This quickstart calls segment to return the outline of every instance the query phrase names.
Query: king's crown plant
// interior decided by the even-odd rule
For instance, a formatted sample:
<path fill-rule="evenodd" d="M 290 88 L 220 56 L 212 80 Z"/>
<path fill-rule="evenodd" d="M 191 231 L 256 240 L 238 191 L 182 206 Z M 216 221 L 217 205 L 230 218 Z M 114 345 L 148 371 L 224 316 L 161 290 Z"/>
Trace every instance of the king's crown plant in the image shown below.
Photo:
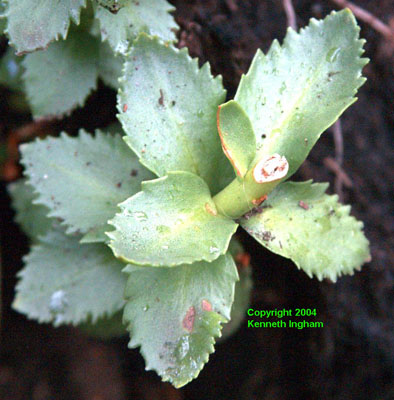
<path fill-rule="evenodd" d="M 212 77 L 208 63 L 199 69 L 197 61 L 190 58 L 186 49 L 178 50 L 159 38 L 140 33 L 126 56 L 118 96 L 118 117 L 124 132 L 115 134 L 98 131 L 94 135 L 81 131 L 78 137 L 49 137 L 20 146 L 26 179 L 10 186 L 18 220 L 33 242 L 21 273 L 13 308 L 40 322 L 80 325 L 86 330 L 110 336 L 130 331 L 130 347 L 139 347 L 149 369 L 155 370 L 162 378 L 179 388 L 196 377 L 214 350 L 215 340 L 232 317 L 239 320 L 251 285 L 240 280 L 234 259 L 242 250 L 232 238 L 239 225 L 265 247 L 291 260 L 309 276 L 334 281 L 343 274 L 351 274 L 370 258 L 368 243 L 362 232 L 363 225 L 350 215 L 350 207 L 340 204 L 336 195 L 325 194 L 328 184 L 289 181 L 321 135 L 355 100 L 356 91 L 365 81 L 360 72 L 368 60 L 361 58 L 363 41 L 359 39 L 359 29 L 351 12 L 347 10 L 331 14 L 321 21 L 313 20 L 298 33 L 289 28 L 282 46 L 275 40 L 267 54 L 258 51 L 247 74 L 242 77 L 234 99 L 226 102 L 221 77 Z M 240 275 L 249 278 L 240 265 Z"/>

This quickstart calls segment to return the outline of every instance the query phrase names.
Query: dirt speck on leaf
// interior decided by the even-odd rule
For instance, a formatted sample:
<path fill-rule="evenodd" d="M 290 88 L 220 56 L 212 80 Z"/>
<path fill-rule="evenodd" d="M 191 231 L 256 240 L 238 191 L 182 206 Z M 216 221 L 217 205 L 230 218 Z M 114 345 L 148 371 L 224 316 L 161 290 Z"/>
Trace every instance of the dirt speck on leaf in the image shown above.
<path fill-rule="evenodd" d="M 164 106 L 164 95 L 162 89 L 160 89 L 160 96 L 158 100 L 158 102 L 160 106 Z"/>
<path fill-rule="evenodd" d="M 259 234 L 259 236 L 260 236 L 262 240 L 267 242 L 275 239 L 275 238 L 270 231 L 265 231 Z"/>
<path fill-rule="evenodd" d="M 250 212 L 245 213 L 243 217 L 247 220 L 251 218 L 252 217 L 257 214 L 261 214 L 263 211 L 263 207 L 256 207 L 249 211 Z"/>

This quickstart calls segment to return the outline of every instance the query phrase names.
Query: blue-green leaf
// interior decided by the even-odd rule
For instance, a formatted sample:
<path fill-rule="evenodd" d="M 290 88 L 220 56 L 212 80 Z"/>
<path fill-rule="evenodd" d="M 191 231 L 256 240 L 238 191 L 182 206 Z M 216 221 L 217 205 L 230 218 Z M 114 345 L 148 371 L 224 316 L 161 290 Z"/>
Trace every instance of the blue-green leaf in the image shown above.
<path fill-rule="evenodd" d="M 280 185 L 270 194 L 264 203 L 263 212 L 243 219 L 241 224 L 257 241 L 270 250 L 291 260 L 311 277 L 315 275 L 319 279 L 328 278 L 335 282 L 337 278 L 343 274 L 352 274 L 361 268 L 362 264 L 370 260 L 369 244 L 362 231 L 363 223 L 350 216 L 350 206 L 345 206 L 340 204 L 336 195 L 329 196 L 324 193 L 327 188 L 327 184 L 312 184 L 312 180 L 305 182 L 287 182 Z"/>
<path fill-rule="evenodd" d="M 67 227 L 67 233 L 75 233 L 102 232 L 109 219 L 114 216 L 117 210 L 117 204 L 140 190 L 141 180 L 150 179 L 154 176 L 139 164 L 135 156 L 124 143 L 119 135 L 110 135 L 97 131 L 95 137 L 81 130 L 79 137 L 70 137 L 63 133 L 59 138 L 50 137 L 27 144 L 21 145 L 22 160 L 29 183 L 34 188 L 38 195 L 35 203 L 45 205 L 50 211 L 49 216 L 62 219 Z M 102 241 L 106 240 L 103 233 Z"/>
<path fill-rule="evenodd" d="M 142 191 L 119 205 L 122 211 L 109 221 L 117 230 L 107 233 L 110 239 L 110 246 L 114 252 L 115 256 L 127 262 L 143 265 L 171 267 L 182 264 L 190 264 L 199 260 L 213 261 L 221 255 L 226 253 L 230 240 L 238 225 L 233 221 L 217 213 L 216 207 L 210 195 L 209 189 L 203 180 L 194 174 L 187 172 L 171 172 L 167 176 L 148 182 L 142 182 Z"/>
<path fill-rule="evenodd" d="M 213 78 L 207 63 L 199 70 L 197 60 L 190 59 L 186 49 L 179 50 L 141 34 L 127 57 L 118 98 L 119 119 L 127 135 L 124 139 L 138 156 L 142 164 L 159 176 L 163 176 L 170 171 L 189 171 L 203 178 L 214 195 L 234 178 L 232 169 L 222 150 L 216 124 L 216 109 L 224 100 L 225 94 L 220 77 Z"/>
<path fill-rule="evenodd" d="M 229 318 L 234 295 L 234 285 L 238 278 L 236 267 L 230 255 L 223 255 L 211 263 L 199 262 L 189 265 L 182 265 L 175 268 L 149 268 L 129 266 L 124 270 L 129 276 L 125 293 L 127 301 L 124 311 L 124 320 L 131 335 L 130 347 L 141 346 L 141 352 L 146 361 L 146 369 L 157 371 L 164 381 L 170 381 L 175 387 L 181 387 L 196 377 L 214 350 L 215 337 L 220 336 L 221 324 Z"/>
<path fill-rule="evenodd" d="M 86 6 L 86 0 L 33 0 L 6 0 L 8 6 L 5 14 L 7 18 L 7 28 L 6 32 L 9 36 L 10 42 L 16 49 L 17 53 L 25 53 L 46 48 L 52 40 L 57 40 L 61 37 L 66 38 L 70 23 L 70 18 L 77 24 L 79 24 L 81 8 Z"/>
<path fill-rule="evenodd" d="M 258 152 L 257 160 L 276 154 L 284 156 L 289 164 L 288 178 L 294 173 L 305 159 L 322 132 L 335 122 L 345 109 L 356 101 L 355 95 L 358 89 L 365 81 L 361 74 L 363 66 L 367 63 L 367 59 L 359 57 L 363 54 L 362 46 L 365 41 L 359 39 L 359 28 L 353 15 L 348 9 L 340 12 L 333 12 L 321 22 L 311 18 L 310 24 L 298 33 L 289 28 L 282 47 L 275 40 L 266 56 L 258 50 L 247 75 L 242 77 L 235 99 L 243 108 L 250 118 L 255 132 Z"/>
<path fill-rule="evenodd" d="M 178 27 L 173 17 L 168 13 L 175 9 L 166 0 L 123 0 L 117 12 L 113 12 L 102 4 L 95 6 L 95 13 L 96 17 L 100 22 L 100 30 L 102 39 L 108 41 L 109 44 L 116 53 L 126 54 L 132 42 L 140 32 L 144 32 L 152 36 L 156 36 L 165 41 L 174 41 L 176 37 L 174 32 Z"/>
<path fill-rule="evenodd" d="M 37 245 L 33 246 L 31 252 L 24 258 L 25 267 L 19 274 L 20 281 L 17 285 L 13 308 L 33 319 L 43 322 L 51 322 L 56 326 L 70 323 L 76 325 L 89 319 L 94 323 L 100 318 L 113 315 L 124 307 L 123 293 L 126 281 L 126 277 L 121 271 L 124 265 L 114 258 L 110 250 L 103 244 L 91 244 L 81 245 L 78 237 L 65 236 L 61 231 L 50 231 Z"/>
<path fill-rule="evenodd" d="M 68 114 L 77 107 L 83 105 L 90 92 L 96 88 L 99 69 L 98 65 L 99 55 L 99 41 L 95 38 L 82 30 L 73 30 L 67 39 L 52 43 L 47 50 L 28 54 L 23 61 L 25 72 L 23 76 L 27 97 L 30 104 L 35 118 Z"/>
<path fill-rule="evenodd" d="M 36 241 L 41 236 L 45 235 L 52 226 L 53 220 L 46 216 L 49 212 L 49 210 L 46 206 L 32 203 L 37 198 L 32 187 L 26 183 L 26 179 L 21 179 L 12 183 L 8 187 L 9 192 L 12 199 L 12 206 L 16 212 L 15 221 L 20 225 L 22 229 L 31 240 Z"/>

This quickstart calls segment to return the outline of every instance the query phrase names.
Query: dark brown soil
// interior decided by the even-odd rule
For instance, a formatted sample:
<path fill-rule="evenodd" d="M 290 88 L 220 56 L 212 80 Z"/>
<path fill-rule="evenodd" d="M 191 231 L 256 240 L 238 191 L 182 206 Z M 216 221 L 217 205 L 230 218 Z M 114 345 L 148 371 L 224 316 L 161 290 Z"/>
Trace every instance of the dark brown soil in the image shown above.
<path fill-rule="evenodd" d="M 393 169 L 392 134 L 394 124 L 393 103 L 394 44 L 386 40 L 369 26 L 361 23 L 363 37 L 367 39 L 366 54 L 371 60 L 365 71 L 368 81 L 360 90 L 359 101 L 344 114 L 342 121 L 345 151 L 343 168 L 352 181 L 352 188 L 344 188 L 344 202 L 352 204 L 353 214 L 365 222 L 365 232 L 371 243 L 373 260 L 354 276 L 342 278 L 335 284 L 310 279 L 290 262 L 265 250 L 245 234 L 239 236 L 252 257 L 255 285 L 252 306 L 259 309 L 290 308 L 316 308 L 325 325 L 324 329 L 247 329 L 245 325 L 232 338 L 219 345 L 197 380 L 179 391 L 164 383 L 153 373 L 144 371 L 144 363 L 137 350 L 127 350 L 127 339 L 105 342 L 89 339 L 71 328 L 54 329 L 28 320 L 10 310 L 17 271 L 22 267 L 21 256 L 27 252 L 27 241 L 12 221 L 13 216 L 3 181 L 1 197 L 3 283 L 2 293 L 3 305 L 0 369 L 0 400 L 45 399 L 55 400 L 194 399 L 245 399 L 250 400 L 339 399 L 381 400 L 394 398 L 393 372 L 394 364 L 393 284 Z M 273 38 L 284 39 L 286 20 L 281 1 L 236 0 L 216 1 L 211 0 L 175 1 L 177 22 L 181 25 L 180 45 L 189 47 L 191 54 L 211 63 L 213 72 L 222 74 L 230 99 L 234 94 L 241 75 L 246 71 L 257 48 L 267 50 Z M 99 92 L 91 96 L 86 107 L 52 127 L 55 133 L 61 129 L 74 133 L 80 125 L 90 130 L 104 125 L 115 118 L 115 94 L 102 87 Z M 335 176 L 324 164 L 324 158 L 336 156 L 332 135 L 329 130 L 322 138 L 296 177 L 330 182 L 332 189 Z M 305 25 L 310 17 L 322 17 L 335 7 L 330 1 L 294 1 L 299 26 Z M 6 102 L 8 92 L 2 91 L 0 98 L 2 140 L 15 127 L 28 122 L 27 116 L 12 113 Z M 394 26 L 394 8 L 391 0 L 354 0 L 389 25 Z"/>

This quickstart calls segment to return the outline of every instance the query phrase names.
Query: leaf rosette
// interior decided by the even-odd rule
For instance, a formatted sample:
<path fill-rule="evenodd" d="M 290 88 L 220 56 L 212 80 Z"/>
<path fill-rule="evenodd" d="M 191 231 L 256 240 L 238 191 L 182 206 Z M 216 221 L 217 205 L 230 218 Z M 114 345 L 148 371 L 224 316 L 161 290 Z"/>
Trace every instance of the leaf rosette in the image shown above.
<path fill-rule="evenodd" d="M 235 99 L 223 104 L 226 95 L 220 77 L 212 77 L 208 63 L 200 67 L 184 49 L 178 50 L 156 37 L 140 33 L 126 56 L 118 94 L 118 117 L 125 135 L 96 133 L 96 137 L 83 132 L 77 137 L 48 138 L 25 145 L 21 150 L 28 185 L 11 188 L 11 194 L 20 193 L 25 202 L 14 200 L 17 216 L 36 244 L 28 256 L 18 287 L 15 308 L 38 320 L 74 324 L 97 322 L 106 326 L 114 320 L 114 334 L 123 331 L 118 316 L 123 307 L 123 322 L 131 337 L 130 347 L 140 347 L 148 369 L 154 369 L 166 380 L 179 387 L 194 379 L 207 361 L 224 323 L 232 316 L 237 326 L 248 303 L 251 286 L 249 265 L 242 265 L 240 283 L 235 261 L 240 253 L 232 238 L 239 224 L 263 246 L 290 259 L 310 276 L 335 280 L 343 274 L 351 274 L 370 258 L 367 240 L 362 233 L 363 224 L 350 215 L 350 208 L 339 204 L 337 197 L 325 194 L 327 184 L 285 182 L 303 162 L 320 136 L 355 99 L 355 93 L 365 80 L 360 73 L 367 60 L 361 57 L 363 44 L 353 15 L 347 10 L 331 14 L 322 21 L 313 20 L 299 34 L 289 29 L 282 47 L 275 41 L 266 55 L 258 51 L 247 74 L 242 77 Z M 116 14 L 110 12 L 111 1 L 100 1 L 94 13 L 110 13 L 99 19 L 102 26 L 129 8 L 125 0 Z M 111 37 L 129 37 L 123 26 L 111 26 Z M 109 300 L 102 296 L 107 285 L 117 293 Z M 50 222 L 32 227 L 32 221 L 48 218 Z M 25 203 L 33 202 L 34 208 L 27 211 Z M 124 297 L 118 294 L 121 286 L 126 287 Z M 73 269 L 67 272 L 66 263 L 73 263 Z M 75 299 L 69 300 L 66 293 L 74 293 Z M 107 36 L 108 46 L 115 46 Z"/>

